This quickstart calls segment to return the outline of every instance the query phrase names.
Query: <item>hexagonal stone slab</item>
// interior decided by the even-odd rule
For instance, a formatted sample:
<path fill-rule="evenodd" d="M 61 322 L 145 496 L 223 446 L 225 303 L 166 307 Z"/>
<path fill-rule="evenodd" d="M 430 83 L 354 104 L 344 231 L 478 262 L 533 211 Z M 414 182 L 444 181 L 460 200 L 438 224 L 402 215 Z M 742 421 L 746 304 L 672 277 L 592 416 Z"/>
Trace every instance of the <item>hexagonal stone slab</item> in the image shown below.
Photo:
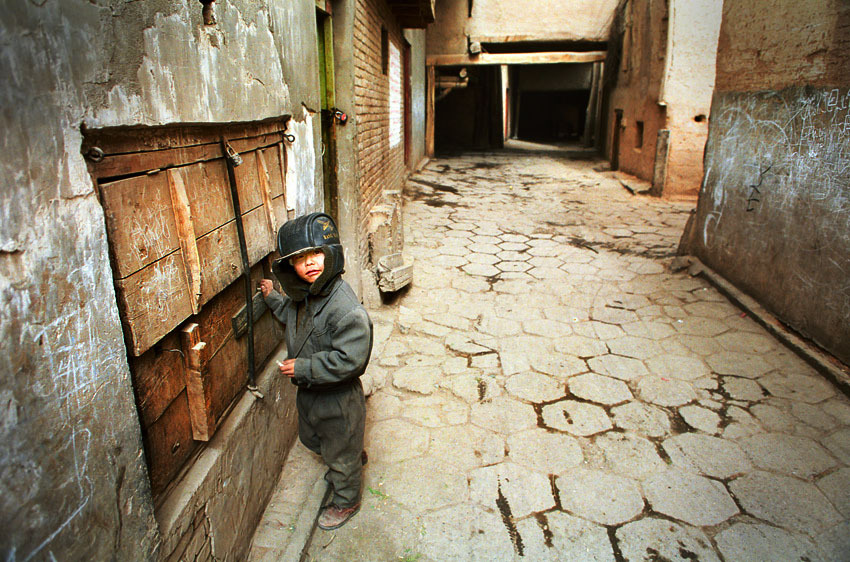
<path fill-rule="evenodd" d="M 648 440 L 628 433 L 610 432 L 596 437 L 595 444 L 603 452 L 605 460 L 605 467 L 618 474 L 641 480 L 652 474 L 666 470 L 668 466 L 659 455 L 655 445 Z"/>
<path fill-rule="evenodd" d="M 835 388 L 825 379 L 817 375 L 789 375 L 781 373 L 772 373 L 761 378 L 759 382 L 771 395 L 811 403 L 817 403 L 834 396 L 836 392 Z"/>
<path fill-rule="evenodd" d="M 720 424 L 722 420 L 718 414 L 710 409 L 699 406 L 690 405 L 679 408 L 679 412 L 686 423 L 695 429 L 706 433 L 715 434 L 719 432 Z"/>
<path fill-rule="evenodd" d="M 658 437 L 666 435 L 670 432 L 670 422 L 666 413 L 657 407 L 637 402 L 632 402 L 612 408 L 611 413 L 617 427 L 651 437 Z"/>
<path fill-rule="evenodd" d="M 556 480 L 556 485 L 563 508 L 577 515 L 605 525 L 616 525 L 632 519 L 643 511 L 644 503 L 636 481 L 601 471 L 576 468 L 560 474 Z"/>
<path fill-rule="evenodd" d="M 829 431 L 836 428 L 838 424 L 837 420 L 824 410 L 822 404 L 810 404 L 803 402 L 792 402 L 791 407 L 791 414 L 798 419 L 811 426 L 820 430 Z"/>
<path fill-rule="evenodd" d="M 542 413 L 544 423 L 549 427 L 569 432 L 574 435 L 587 436 L 602 432 L 612 428 L 612 424 L 606 413 L 601 407 L 570 400 L 565 400 L 544 407 Z"/>
<path fill-rule="evenodd" d="M 561 379 L 565 379 L 570 376 L 588 371 L 588 367 L 585 361 L 573 356 L 548 353 L 535 353 L 529 359 L 532 368 L 540 372 L 555 376 Z"/>
<path fill-rule="evenodd" d="M 663 351 L 656 341 L 647 338 L 634 336 L 624 336 L 619 338 L 611 339 L 606 342 L 612 354 L 625 356 L 643 360 L 663 354 Z"/>
<path fill-rule="evenodd" d="M 446 378 L 441 381 L 439 386 L 448 390 L 453 394 L 467 403 L 471 404 L 494 398 L 500 395 L 502 391 L 499 386 L 491 377 L 479 374 L 464 374 Z"/>
<path fill-rule="evenodd" d="M 524 549 L 522 560 L 553 561 L 611 562 L 614 558 L 613 549 L 606 528 L 577 517 L 558 511 L 552 511 L 516 522 L 517 532 L 522 538 Z M 465 560 L 475 560 L 473 556 Z M 488 558 L 488 560 L 498 560 L 498 558 Z"/>
<path fill-rule="evenodd" d="M 384 462 L 396 462 L 419 456 L 427 450 L 429 439 L 429 430 L 423 428 L 406 421 L 397 419 L 391 419 L 367 426 L 365 441 L 365 447 L 369 452 L 371 456 Z"/>
<path fill-rule="evenodd" d="M 823 472 L 837 464 L 825 449 L 809 438 L 777 433 L 761 434 L 746 438 L 740 441 L 741 446 L 755 465 L 760 468 L 788 475 L 806 479 Z"/>
<path fill-rule="evenodd" d="M 677 467 L 691 471 L 696 471 L 704 475 L 720 479 L 726 479 L 750 471 L 752 466 L 745 453 L 735 442 L 711 436 L 688 433 L 672 437 L 664 441 L 662 445 L 669 458 Z"/>
<path fill-rule="evenodd" d="M 762 356 L 728 351 L 722 351 L 710 355 L 706 361 L 714 372 L 721 375 L 731 375 L 748 378 L 757 378 L 772 370 L 773 366 Z"/>
<path fill-rule="evenodd" d="M 668 560 L 672 561 L 689 560 L 698 560 L 702 562 L 720 562 L 708 538 L 699 530 L 663 519 L 645 518 L 623 526 L 615 531 L 622 556 L 626 560 L 634 561 L 651 560 Z"/>
<path fill-rule="evenodd" d="M 518 519 L 535 512 L 545 511 L 555 505 L 550 482 L 547 476 L 530 470 L 514 463 L 506 462 L 501 464 L 475 469 L 470 474 L 470 499 L 482 506 L 500 512 L 504 515 Z"/>
<path fill-rule="evenodd" d="M 383 485 L 378 492 L 387 495 L 391 499 L 415 511 L 421 508 L 423 497 L 427 497 L 429 507 L 435 509 L 466 501 L 468 493 L 468 485 L 465 476 L 446 466 L 441 459 L 429 456 L 415 458 L 382 467 L 381 472 Z M 367 495 L 372 491 L 367 488 L 363 495 Z M 423 478 L 422 474 L 427 474 L 428 478 Z"/>
<path fill-rule="evenodd" d="M 821 556 L 812 542 L 804 536 L 763 524 L 736 523 L 717 535 L 715 541 L 721 553 L 726 560 L 768 560 L 772 561 L 789 560 L 822 560 Z"/>
<path fill-rule="evenodd" d="M 420 539 L 407 543 L 406 549 L 416 544 L 416 553 L 424 555 L 426 560 L 498 560 L 511 555 L 514 548 L 501 516 L 496 508 L 487 510 L 471 503 L 465 503 L 423 514 L 421 526 L 413 525 Z M 406 554 L 401 551 L 379 560 L 402 560 Z M 341 556 L 336 560 L 351 560 L 356 549 L 348 550 L 348 556 Z M 388 524 L 382 532 L 386 533 L 387 529 L 392 528 L 392 524 Z M 381 532 L 377 532 L 370 537 L 381 537 Z M 415 559 L 415 554 L 408 558 Z"/>
<path fill-rule="evenodd" d="M 836 431 L 821 441 L 839 460 L 846 464 L 850 464 L 850 427 Z"/>
<path fill-rule="evenodd" d="M 682 323 L 676 323 L 674 327 L 681 333 L 691 335 L 710 337 L 714 337 L 728 330 L 728 327 L 722 322 L 711 318 L 695 317 L 682 318 Z"/>
<path fill-rule="evenodd" d="M 813 485 L 794 478 L 757 471 L 732 481 L 729 486 L 742 507 L 749 514 L 788 529 L 814 535 L 838 523 L 843 519 L 822 493 Z"/>
<path fill-rule="evenodd" d="M 642 483 L 647 499 L 654 510 L 693 525 L 700 526 L 716 525 L 738 513 L 738 508 L 724 486 L 716 481 L 677 469 L 672 469 L 665 472 L 652 475 Z"/>
<path fill-rule="evenodd" d="M 637 359 L 608 354 L 592 358 L 588 360 L 588 365 L 593 371 L 597 373 L 614 377 L 626 381 L 633 380 L 648 374 L 647 370 L 643 363 Z"/>
<path fill-rule="evenodd" d="M 500 260 L 496 256 L 489 254 L 471 254 L 465 257 L 469 264 L 487 265 L 490 266 L 497 264 Z"/>
<path fill-rule="evenodd" d="M 587 358 L 606 354 L 608 350 L 605 344 L 597 339 L 575 335 L 571 335 L 559 339 L 556 343 L 556 351 L 566 354 L 581 358 Z"/>
<path fill-rule="evenodd" d="M 393 385 L 399 389 L 408 390 L 422 394 L 431 394 L 435 389 L 437 384 L 440 379 L 440 374 L 436 369 L 424 367 L 418 365 L 400 368 L 393 375 Z"/>
<path fill-rule="evenodd" d="M 571 378 L 568 382 L 568 386 L 573 395 L 594 402 L 602 404 L 611 405 L 621 403 L 633 399 L 633 395 L 626 385 L 620 380 L 592 373 L 588 373 Z"/>
<path fill-rule="evenodd" d="M 653 376 L 648 376 L 641 378 L 638 382 L 638 393 L 643 400 L 661 406 L 680 406 L 690 402 L 697 398 L 696 393 L 692 385 L 688 382 Z"/>
<path fill-rule="evenodd" d="M 556 379 L 547 375 L 531 372 L 512 375 L 505 383 L 505 389 L 515 397 L 535 403 L 548 402 L 564 397 L 564 385 Z"/>
<path fill-rule="evenodd" d="M 570 436 L 558 433 L 554 433 L 541 428 L 536 428 L 513 434 L 507 438 L 507 444 L 510 458 L 518 464 L 522 465 L 545 474 L 556 474 L 580 464 L 584 457 L 580 446 L 577 440 Z"/>
<path fill-rule="evenodd" d="M 477 403 L 472 406 L 471 421 L 480 427 L 494 430 L 506 435 L 536 426 L 537 416 L 532 406 L 515 400 L 503 397 L 498 397 L 488 402 Z"/>
<path fill-rule="evenodd" d="M 766 396 L 762 388 L 756 381 L 743 378 L 726 376 L 722 378 L 721 385 L 730 398 L 736 400 L 740 400 L 753 402 L 758 401 Z"/>
<path fill-rule="evenodd" d="M 460 268 L 470 275 L 486 277 L 491 277 L 496 275 L 501 271 L 492 265 L 484 264 L 471 263 Z"/>
<path fill-rule="evenodd" d="M 850 468 L 844 467 L 824 477 L 817 481 L 816 485 L 839 511 L 846 517 L 850 518 Z"/>
<path fill-rule="evenodd" d="M 776 348 L 777 344 L 775 339 L 763 334 L 748 332 L 735 331 L 730 333 L 722 334 L 715 339 L 727 350 L 750 354 L 759 354 L 769 352 Z"/>
<path fill-rule="evenodd" d="M 647 360 L 646 365 L 650 373 L 660 377 L 691 381 L 710 375 L 710 371 L 707 366 L 701 359 L 692 356 L 664 354 Z"/>

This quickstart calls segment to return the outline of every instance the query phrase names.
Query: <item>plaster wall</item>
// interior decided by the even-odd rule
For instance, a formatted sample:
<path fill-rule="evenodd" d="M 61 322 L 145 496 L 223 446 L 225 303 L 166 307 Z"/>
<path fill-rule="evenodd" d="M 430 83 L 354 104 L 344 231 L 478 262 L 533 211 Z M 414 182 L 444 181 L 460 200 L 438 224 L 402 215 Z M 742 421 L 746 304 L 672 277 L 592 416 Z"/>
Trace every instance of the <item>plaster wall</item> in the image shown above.
<path fill-rule="evenodd" d="M 696 214 L 687 235 L 691 252 L 774 312 L 782 320 L 803 335 L 811 338 L 843 361 L 850 364 L 850 164 L 850 71 L 850 6 L 845 2 L 823 2 L 727 0 L 724 5 L 717 62 L 718 70 L 705 163 L 705 175 Z"/>
<path fill-rule="evenodd" d="M 708 120 L 715 77 L 716 52 L 721 19 L 722 2 L 718 0 L 672 0 L 669 7 L 668 39 L 666 51 L 666 67 L 661 87 L 660 102 L 666 104 L 666 126 L 670 132 L 666 183 L 658 188 L 665 198 L 696 198 L 703 176 L 703 152 L 708 133 Z"/>
<path fill-rule="evenodd" d="M 483 42 L 542 41 L 578 41 L 607 42 L 610 26 L 618 0 L 573 0 L 567 5 L 561 0 L 545 0 L 519 3 L 508 0 L 474 0 L 470 18 L 467 0 L 437 0 L 435 4 L 435 22 L 428 30 L 427 51 L 429 55 L 462 54 L 467 53 L 467 37 Z"/>
<path fill-rule="evenodd" d="M 317 59 L 313 1 L 249 0 L 216 3 L 217 26 L 203 26 L 200 3 L 188 0 L 28 2 L 9 0 L 0 4 L 0 94 L 2 138 L 0 228 L 0 434 L 4 446 L 0 455 L 0 551 L 5 560 L 56 559 L 151 559 L 170 553 L 159 551 L 160 536 L 149 491 L 139 425 L 114 294 L 103 215 L 81 153 L 81 127 L 152 125 L 181 122 L 251 121 L 288 113 L 293 115 L 292 190 L 299 212 L 312 210 L 322 202 L 319 147 Z M 239 522 L 251 522 L 250 510 L 262 511 L 269 489 L 256 481 L 233 477 L 241 462 L 226 465 L 209 456 L 218 485 L 201 484 L 186 500 L 203 506 L 207 489 L 242 496 L 247 508 Z M 282 443 L 292 437 L 293 426 L 251 433 L 253 450 L 275 451 L 267 460 L 270 469 L 280 467 Z M 215 556 L 226 559 L 243 549 L 252 529 L 227 532 L 235 540 L 207 541 Z M 284 401 L 258 405 L 254 424 L 261 426 L 277 416 L 262 409 L 282 407 Z M 209 519 L 209 534 L 215 534 L 232 521 Z M 161 530 L 167 544 L 178 526 Z"/>

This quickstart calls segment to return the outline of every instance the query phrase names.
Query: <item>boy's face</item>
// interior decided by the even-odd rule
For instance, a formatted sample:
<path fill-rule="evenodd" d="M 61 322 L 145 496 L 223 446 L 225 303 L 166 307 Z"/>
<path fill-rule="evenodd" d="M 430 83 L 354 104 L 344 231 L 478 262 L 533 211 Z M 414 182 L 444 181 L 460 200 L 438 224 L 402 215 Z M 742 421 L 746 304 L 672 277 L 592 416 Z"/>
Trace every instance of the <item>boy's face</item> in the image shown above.
<path fill-rule="evenodd" d="M 324 270 L 324 252 L 319 249 L 316 249 L 291 257 L 290 262 L 299 277 L 303 280 L 311 284 L 321 275 Z"/>

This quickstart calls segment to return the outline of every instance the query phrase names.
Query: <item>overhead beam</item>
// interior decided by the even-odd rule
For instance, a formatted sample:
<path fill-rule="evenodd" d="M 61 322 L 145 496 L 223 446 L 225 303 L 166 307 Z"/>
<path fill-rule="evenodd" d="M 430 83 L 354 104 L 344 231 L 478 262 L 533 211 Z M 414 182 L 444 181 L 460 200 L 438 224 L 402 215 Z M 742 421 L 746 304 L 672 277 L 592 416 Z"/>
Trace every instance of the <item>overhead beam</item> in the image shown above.
<path fill-rule="evenodd" d="M 600 61 L 605 61 L 606 51 L 592 51 L 590 52 L 549 52 L 527 53 L 506 53 L 502 54 L 488 53 L 483 53 L 473 56 L 467 54 L 457 55 L 429 55 L 426 62 L 428 66 L 488 65 L 537 64 L 570 63 L 588 63 Z"/>

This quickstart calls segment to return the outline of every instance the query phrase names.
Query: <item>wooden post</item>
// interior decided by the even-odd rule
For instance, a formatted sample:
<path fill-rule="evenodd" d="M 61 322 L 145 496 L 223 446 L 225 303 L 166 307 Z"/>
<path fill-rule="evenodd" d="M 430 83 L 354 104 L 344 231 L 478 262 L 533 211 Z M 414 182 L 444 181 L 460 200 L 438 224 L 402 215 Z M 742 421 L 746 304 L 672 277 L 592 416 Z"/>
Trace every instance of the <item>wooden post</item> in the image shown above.
<path fill-rule="evenodd" d="M 212 395 L 211 389 L 204 379 L 203 369 L 206 362 L 206 342 L 200 341 L 200 330 L 198 324 L 192 322 L 181 330 L 182 347 L 186 366 L 186 386 L 193 437 L 196 441 L 209 441 L 215 430 L 215 419 L 213 414 L 211 401 Z"/>
<path fill-rule="evenodd" d="M 432 64 L 427 67 L 426 94 L 426 129 L 425 133 L 426 139 L 426 154 L 429 158 L 433 158 L 435 146 L 434 136 L 435 132 L 435 96 L 436 78 L 435 68 Z"/>
<path fill-rule="evenodd" d="M 656 151 L 653 175 L 652 187 L 648 194 L 658 197 L 662 196 L 666 183 L 670 136 L 670 129 L 660 129 L 657 135 Z"/>

